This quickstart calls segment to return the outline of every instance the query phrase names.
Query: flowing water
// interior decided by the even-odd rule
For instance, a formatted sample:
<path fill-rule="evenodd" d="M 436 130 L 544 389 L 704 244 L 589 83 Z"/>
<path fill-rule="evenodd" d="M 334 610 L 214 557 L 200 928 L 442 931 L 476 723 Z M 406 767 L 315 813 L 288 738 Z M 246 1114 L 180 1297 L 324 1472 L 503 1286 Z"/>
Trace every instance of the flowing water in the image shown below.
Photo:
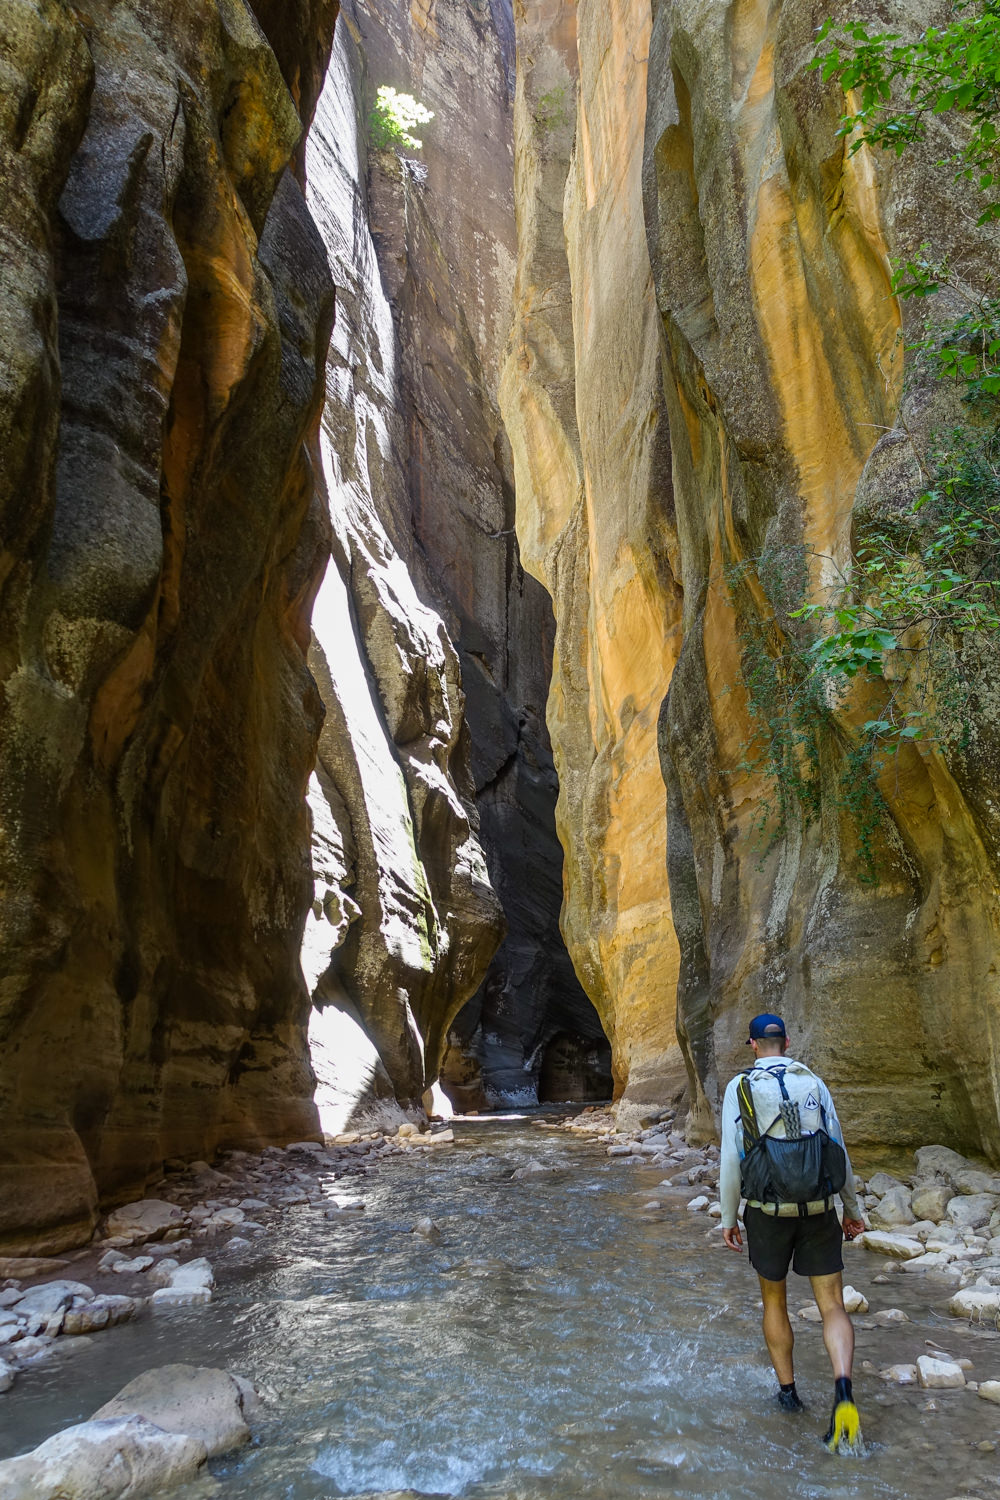
<path fill-rule="evenodd" d="M 869 1252 L 849 1249 L 847 1278 L 878 1307 L 901 1306 L 914 1321 L 899 1328 L 859 1330 L 855 1382 L 869 1450 L 864 1460 L 835 1459 L 820 1444 L 829 1410 L 830 1376 L 818 1328 L 796 1320 L 796 1375 L 809 1412 L 796 1418 L 779 1414 L 759 1329 L 756 1281 L 745 1260 L 727 1252 L 703 1215 L 642 1212 L 660 1170 L 620 1165 L 597 1147 L 522 1119 L 457 1123 L 458 1146 L 429 1159 L 393 1158 L 358 1189 L 368 1211 L 329 1222 L 314 1207 L 292 1210 L 262 1251 L 215 1258 L 219 1287 L 210 1306 L 161 1314 L 86 1340 L 65 1340 L 61 1359 L 26 1374 L 0 1403 L 0 1457 L 23 1451 L 92 1411 L 141 1370 L 176 1361 L 225 1367 L 250 1376 L 269 1397 L 252 1447 L 212 1465 L 213 1480 L 172 1492 L 177 1500 L 328 1500 L 401 1492 L 482 1500 L 637 1500 L 641 1497 L 905 1497 L 910 1500 L 999 1495 L 998 1454 L 978 1452 L 977 1443 L 1000 1439 L 1000 1409 L 967 1391 L 931 1393 L 887 1387 L 860 1365 L 915 1361 L 931 1340 L 974 1361 L 977 1379 L 1000 1378 L 1000 1340 L 942 1316 L 949 1289 L 941 1282 L 897 1273 L 886 1286 L 871 1284 L 886 1263 Z M 512 1170 L 538 1157 L 557 1170 L 512 1182 Z M 440 1240 L 430 1243 L 411 1231 L 423 1214 L 440 1225 Z M 809 1300 L 808 1283 L 792 1280 L 791 1307 Z"/>

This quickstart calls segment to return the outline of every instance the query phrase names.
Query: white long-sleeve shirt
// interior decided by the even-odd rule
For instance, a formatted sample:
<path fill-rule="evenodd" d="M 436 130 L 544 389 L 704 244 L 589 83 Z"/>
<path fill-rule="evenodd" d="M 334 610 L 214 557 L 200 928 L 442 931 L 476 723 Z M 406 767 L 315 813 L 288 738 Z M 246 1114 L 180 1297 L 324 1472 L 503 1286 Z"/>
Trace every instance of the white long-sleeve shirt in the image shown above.
<path fill-rule="evenodd" d="M 804 1065 L 786 1056 L 758 1058 L 749 1075 L 760 1132 L 781 1139 L 787 1134 L 780 1118 L 781 1093 L 777 1078 L 769 1076 L 772 1069 L 783 1068 L 785 1086 L 790 1100 L 798 1104 L 802 1131 L 808 1133 L 823 1128 L 846 1149 L 842 1130 L 831 1095 L 824 1082 Z M 742 1122 L 737 1089 L 742 1074 L 738 1074 L 728 1083 L 723 1102 L 721 1124 L 720 1181 L 721 1224 L 725 1228 L 735 1227 L 739 1208 L 741 1163 L 745 1154 Z M 847 1218 L 860 1219 L 861 1215 L 854 1188 L 854 1173 L 848 1156 L 846 1181 L 841 1196 Z"/>

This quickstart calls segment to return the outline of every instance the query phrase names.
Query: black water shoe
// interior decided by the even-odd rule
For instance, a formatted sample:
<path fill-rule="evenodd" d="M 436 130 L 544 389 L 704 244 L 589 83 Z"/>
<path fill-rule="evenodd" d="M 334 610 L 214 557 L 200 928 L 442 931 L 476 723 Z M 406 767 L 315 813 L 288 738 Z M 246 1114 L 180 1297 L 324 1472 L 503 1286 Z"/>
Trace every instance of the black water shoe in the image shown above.
<path fill-rule="evenodd" d="M 793 1380 L 790 1384 L 781 1386 L 777 1397 L 779 1407 L 782 1411 L 792 1413 L 802 1412 L 805 1408 L 796 1390 L 795 1383 Z"/>

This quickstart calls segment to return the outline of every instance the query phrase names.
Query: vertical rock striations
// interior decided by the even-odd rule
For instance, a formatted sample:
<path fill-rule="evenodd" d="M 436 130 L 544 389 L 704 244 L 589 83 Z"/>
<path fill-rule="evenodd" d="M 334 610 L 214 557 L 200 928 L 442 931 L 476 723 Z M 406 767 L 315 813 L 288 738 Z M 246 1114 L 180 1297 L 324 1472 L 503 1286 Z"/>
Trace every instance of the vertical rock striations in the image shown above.
<path fill-rule="evenodd" d="M 2 0 L 4 87 L 0 126 L 4 162 L 0 504 L 2 508 L 0 790 L 3 981 L 0 987 L 0 1241 L 6 1249 L 59 1248 L 88 1233 L 100 1198 L 137 1192 L 166 1156 L 298 1136 L 315 1128 L 298 947 L 309 882 L 304 792 L 322 709 L 306 664 L 309 607 L 326 546 L 311 514 L 312 470 L 304 442 L 316 421 L 333 298 L 324 253 L 288 167 L 303 130 L 288 83 L 308 109 L 308 85 L 328 46 L 335 7 L 317 0 L 282 37 L 287 80 L 251 11 L 237 0 L 185 5 Z"/>
<path fill-rule="evenodd" d="M 746 1011 L 780 1004 L 807 1056 L 832 1084 L 856 1139 L 905 1142 L 933 1136 L 996 1152 L 1000 1145 L 997 1117 L 997 823 L 983 788 L 995 785 L 995 720 L 984 695 L 969 750 L 947 763 L 938 749 L 905 749 L 880 776 L 881 817 L 851 768 L 851 746 L 878 703 L 857 693 L 812 725 L 802 745 L 814 768 L 810 799 L 784 796 L 755 751 L 768 710 L 744 691 L 753 652 L 777 653 L 798 628 L 787 616 L 798 586 L 814 596 L 849 564 L 852 527 L 893 518 L 924 485 L 917 457 L 946 413 L 916 369 L 901 399 L 902 343 L 918 333 L 920 309 L 911 307 L 905 329 L 889 284 L 890 262 L 931 240 L 971 287 L 986 286 L 996 233 L 976 229 L 969 196 L 936 162 L 942 138 L 898 160 L 850 153 L 836 132 L 843 99 L 809 67 L 819 22 L 848 8 L 814 0 L 742 0 L 724 9 L 699 0 L 654 5 L 645 176 L 649 237 L 664 328 L 685 638 L 662 718 L 661 749 L 670 798 L 670 870 L 683 957 L 677 1007 L 687 1037 L 696 1117 L 709 1130 L 723 1080 L 739 1057 Z M 915 28 L 945 16 L 946 6 L 890 2 L 876 8 L 892 30 Z M 863 856 L 866 840 L 875 853 L 876 879 Z"/>
<path fill-rule="evenodd" d="M 542 588 L 521 572 L 513 529 L 513 500 L 494 384 L 509 317 L 514 232 L 511 191 L 509 67 L 513 25 L 502 4 L 410 7 L 385 2 L 345 9 L 308 156 L 310 195 L 334 267 L 339 313 L 330 354 L 324 438 L 335 560 L 316 609 L 316 674 L 331 706 L 312 795 L 317 836 L 317 915 L 307 932 L 307 964 L 318 1004 L 334 1003 L 364 1023 L 399 1098 L 414 1100 L 439 1073 L 447 1027 L 482 979 L 502 929 L 491 885 L 503 907 L 508 932 L 471 1007 L 464 1013 L 444 1070 L 446 1081 L 471 1070 L 476 1104 L 486 1096 L 534 1097 L 546 1043 L 558 1031 L 598 1042 L 601 1026 L 577 983 L 558 933 L 562 860 L 552 821 L 555 781 L 543 718 L 551 651 L 551 608 Z M 434 114 L 421 151 L 376 151 L 369 146 L 369 111 L 380 83 L 414 93 Z M 367 725 L 360 758 L 357 723 Z"/>
<path fill-rule="evenodd" d="M 558 824 L 566 858 L 563 928 L 574 963 L 612 1041 L 616 1085 L 637 1102 L 666 1098 L 683 1075 L 673 1027 L 678 955 L 666 878 L 666 797 L 657 754 L 657 718 L 679 647 L 680 595 L 674 579 L 676 543 L 671 497 L 668 436 L 659 375 L 660 331 L 644 231 L 641 180 L 649 12 L 641 0 L 553 2 L 519 8 L 515 175 L 520 243 L 513 330 L 502 379 L 501 404 L 515 459 L 518 531 L 525 563 L 550 588 L 556 615 L 556 653 L 548 715 L 560 785 Z"/>
<path fill-rule="evenodd" d="M 519 8 L 516 183 L 520 240 L 515 319 L 501 400 L 516 459 L 519 534 L 526 563 L 551 586 L 558 628 L 549 718 L 561 784 L 559 828 L 568 857 L 563 925 L 577 966 L 614 1042 L 617 1085 L 651 1098 L 670 1087 L 673 1010 L 689 1076 L 694 1129 L 713 1132 L 722 1082 L 741 1061 L 746 1013 L 781 1007 L 800 1047 L 835 1087 L 855 1139 L 904 1142 L 931 1136 L 998 1151 L 996 719 L 984 666 L 968 743 L 959 753 L 910 746 L 880 776 L 881 813 L 856 778 L 851 747 L 878 703 L 857 693 L 818 711 L 792 755 L 808 758 L 810 797 L 789 800 L 759 750 L 773 708 L 745 686 L 801 629 L 789 615 L 803 589 L 814 597 L 850 564 L 852 529 L 895 516 L 922 486 L 919 457 L 936 425 L 953 419 L 916 369 L 902 392 L 903 343 L 915 333 L 890 291 L 890 261 L 930 240 L 973 292 L 986 286 L 996 240 L 939 162 L 945 125 L 934 124 L 926 147 L 889 160 L 849 152 L 836 131 L 843 100 L 810 66 L 816 30 L 833 0 L 658 0 L 653 4 L 542 1 Z M 945 5 L 884 0 L 873 8 L 891 29 L 916 28 L 946 14 Z"/>

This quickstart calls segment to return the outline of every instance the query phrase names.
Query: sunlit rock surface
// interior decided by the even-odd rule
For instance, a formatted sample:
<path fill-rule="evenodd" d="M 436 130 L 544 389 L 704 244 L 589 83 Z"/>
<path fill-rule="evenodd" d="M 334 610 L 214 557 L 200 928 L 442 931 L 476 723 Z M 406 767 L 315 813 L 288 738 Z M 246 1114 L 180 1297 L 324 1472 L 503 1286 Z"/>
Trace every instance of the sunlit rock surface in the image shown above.
<path fill-rule="evenodd" d="M 305 1136 L 317 1128 L 305 1039 L 308 1001 L 297 960 L 309 879 L 304 791 L 322 710 L 306 665 L 308 607 L 325 551 L 309 515 L 313 481 L 304 441 L 318 414 L 322 354 L 334 307 L 325 258 L 289 164 L 303 128 L 289 84 L 308 110 L 310 79 L 324 60 L 336 7 L 318 0 L 283 14 L 283 72 L 249 8 L 232 0 L 181 5 L 2 0 L 5 68 L 0 131 L 4 167 L 0 419 L 3 549 L 0 564 L 0 869 L 3 982 L 0 988 L 0 1242 L 7 1250 L 56 1249 L 89 1233 L 100 1197 L 136 1196 L 165 1157 Z"/>
<path fill-rule="evenodd" d="M 644 231 L 641 180 L 649 13 L 640 0 L 603 5 L 566 3 L 528 6 L 520 14 L 515 176 L 520 238 L 515 318 L 500 394 L 515 461 L 518 531 L 525 563 L 552 592 L 557 623 L 556 659 L 547 713 L 560 783 L 558 826 L 566 857 L 563 929 L 574 963 L 612 1041 L 616 1084 L 638 1102 L 667 1101 L 684 1077 L 673 1023 L 679 959 L 666 878 L 666 795 L 657 752 L 657 719 L 680 645 L 680 597 L 670 561 L 675 554 L 668 446 L 658 364 L 660 332 Z"/>
<path fill-rule="evenodd" d="M 881 779 L 888 814 L 872 833 L 879 879 L 872 885 L 860 849 L 864 818 L 842 790 L 850 738 L 873 705 L 854 696 L 815 734 L 821 793 L 815 816 L 794 807 L 775 829 L 773 786 L 762 770 L 748 771 L 756 729 L 741 683 L 741 658 L 776 627 L 781 582 L 764 569 L 738 584 L 732 566 L 775 549 L 805 547 L 843 567 L 854 521 L 905 505 L 921 483 L 916 454 L 947 414 L 918 378 L 902 400 L 901 309 L 889 292 L 890 260 L 929 241 L 980 289 L 995 255 L 995 231 L 975 229 L 976 209 L 939 161 L 941 137 L 898 160 L 848 154 L 836 132 L 843 98 L 809 68 L 815 28 L 836 4 L 661 0 L 653 5 L 542 2 L 519 11 L 520 76 L 516 171 L 520 231 L 517 309 L 501 402 L 516 458 L 518 530 L 526 563 L 553 590 L 558 655 L 548 716 L 561 783 L 559 826 L 567 857 L 564 926 L 577 967 L 614 1041 L 617 1086 L 653 1098 L 674 1078 L 669 1047 L 674 1010 L 688 1068 L 694 1131 L 711 1134 L 724 1080 L 743 1062 L 747 1013 L 781 1008 L 798 1050 L 827 1077 L 855 1140 L 904 1142 L 931 1136 L 998 1151 L 996 717 L 986 664 L 968 749 L 948 762 L 935 749 L 909 748 Z M 890 27 L 917 27 L 947 13 L 945 5 L 886 2 L 876 9 Z"/>
<path fill-rule="evenodd" d="M 471 1068 L 477 1099 L 535 1099 L 545 1043 L 560 1030 L 599 1043 L 601 1026 L 576 979 L 558 931 L 562 857 L 554 826 L 555 776 L 543 718 L 554 629 L 548 597 L 521 569 L 514 531 L 510 465 L 496 403 L 499 356 L 509 323 L 514 239 L 511 141 L 512 19 L 504 5 L 418 9 L 384 1 L 344 10 L 308 156 L 309 199 L 328 247 L 338 292 L 338 317 L 329 358 L 323 453 L 336 560 L 316 601 L 314 669 L 329 712 L 310 798 L 315 819 L 316 913 L 307 930 L 305 963 L 318 1003 L 340 1005 L 368 1030 L 399 1099 L 412 1103 L 438 1074 L 448 1024 L 475 990 L 445 1057 L 443 1077 Z M 434 113 L 419 150 L 371 151 L 368 113 L 381 82 L 412 92 Z M 501 930 L 496 898 L 502 903 L 507 936 L 486 971 Z"/>

